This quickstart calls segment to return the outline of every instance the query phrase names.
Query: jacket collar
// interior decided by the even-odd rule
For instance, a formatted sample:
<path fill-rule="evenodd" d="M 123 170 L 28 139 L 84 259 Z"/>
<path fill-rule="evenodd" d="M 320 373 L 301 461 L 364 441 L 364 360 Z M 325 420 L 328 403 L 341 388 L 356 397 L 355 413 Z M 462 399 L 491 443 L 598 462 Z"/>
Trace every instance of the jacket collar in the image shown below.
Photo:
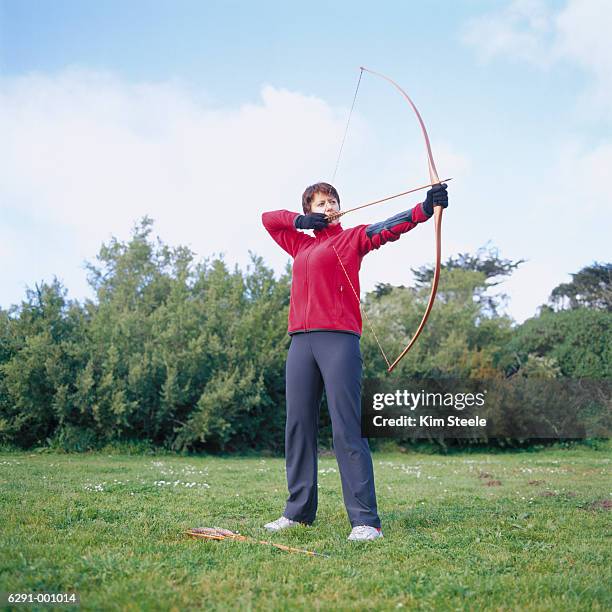
<path fill-rule="evenodd" d="M 342 225 L 340 224 L 330 225 L 321 230 L 315 230 L 314 233 L 317 240 L 325 240 L 332 237 L 337 235 L 343 231 Z"/>

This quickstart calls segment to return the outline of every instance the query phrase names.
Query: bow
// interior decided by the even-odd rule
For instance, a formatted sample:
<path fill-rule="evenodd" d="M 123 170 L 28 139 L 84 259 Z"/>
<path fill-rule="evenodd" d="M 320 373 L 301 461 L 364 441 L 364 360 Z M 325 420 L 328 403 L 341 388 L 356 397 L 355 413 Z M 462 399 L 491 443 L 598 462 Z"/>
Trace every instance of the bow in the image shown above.
<path fill-rule="evenodd" d="M 192 528 L 185 531 L 184 533 L 189 536 L 198 539 L 221 540 L 228 539 L 243 542 L 267 545 L 289 552 L 302 553 L 312 556 L 330 557 L 329 555 L 292 547 L 269 541 L 259 540 L 225 529 L 216 527 L 208 528 Z"/>
<path fill-rule="evenodd" d="M 389 361 L 380 344 L 369 319 L 366 315 L 376 341 L 387 363 L 389 373 L 395 368 L 415 343 L 425 326 L 433 306 L 435 299 L 439 282 L 441 263 L 441 232 L 442 206 L 434 206 L 434 215 L 436 260 L 430 295 L 425 312 L 415 333 L 407 345 L 393 362 Z M 368 72 L 385 80 L 395 87 L 407 101 L 415 113 L 419 123 L 425 141 L 430 179 L 430 185 L 437 185 L 441 183 L 432 154 L 429 137 L 423 120 L 416 106 L 410 97 L 395 81 L 380 73 L 361 67 L 359 80 L 349 115 L 349 123 L 363 71 Z M 358 300 L 360 301 L 339 256 L 337 257 Z M 341 154 L 346 136 L 346 130 L 340 150 Z M 337 171 L 340 154 L 336 166 Z"/>

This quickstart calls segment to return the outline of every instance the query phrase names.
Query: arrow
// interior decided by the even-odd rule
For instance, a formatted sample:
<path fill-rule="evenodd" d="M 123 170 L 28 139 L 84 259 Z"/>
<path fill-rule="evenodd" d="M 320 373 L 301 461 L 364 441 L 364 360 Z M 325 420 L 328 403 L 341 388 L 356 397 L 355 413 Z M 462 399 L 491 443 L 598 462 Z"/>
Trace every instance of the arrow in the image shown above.
<path fill-rule="evenodd" d="M 373 201 L 342 211 L 328 215 L 327 218 L 330 221 L 337 219 L 345 214 L 379 203 L 407 195 L 420 190 L 453 180 L 451 176 L 451 178 L 444 179 L 438 182 L 424 185 L 393 195 Z"/>

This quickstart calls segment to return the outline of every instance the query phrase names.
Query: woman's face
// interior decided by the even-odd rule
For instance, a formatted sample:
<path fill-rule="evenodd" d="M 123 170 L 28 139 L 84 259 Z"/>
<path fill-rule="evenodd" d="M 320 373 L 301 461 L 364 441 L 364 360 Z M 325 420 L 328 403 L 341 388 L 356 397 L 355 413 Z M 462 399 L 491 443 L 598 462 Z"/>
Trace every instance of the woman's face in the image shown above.
<path fill-rule="evenodd" d="M 333 196 L 317 192 L 314 196 L 311 205 L 311 213 L 322 213 L 329 216 L 329 215 L 339 211 L 339 205 L 337 201 Z M 330 222 L 330 224 L 337 224 L 340 222 L 338 218 Z"/>

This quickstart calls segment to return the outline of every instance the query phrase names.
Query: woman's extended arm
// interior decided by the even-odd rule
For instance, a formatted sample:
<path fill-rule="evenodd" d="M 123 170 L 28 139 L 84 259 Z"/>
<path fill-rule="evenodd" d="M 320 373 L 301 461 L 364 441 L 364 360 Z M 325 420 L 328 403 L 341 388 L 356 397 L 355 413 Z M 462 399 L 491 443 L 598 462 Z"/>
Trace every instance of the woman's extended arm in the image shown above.
<path fill-rule="evenodd" d="M 421 203 L 416 206 L 408 210 L 397 214 L 383 221 L 365 226 L 361 226 L 361 230 L 357 235 L 359 243 L 358 246 L 361 255 L 365 255 L 372 250 L 377 249 L 388 242 L 393 242 L 399 239 L 402 234 L 407 232 L 414 228 L 418 224 L 428 220 L 430 217 L 425 214 Z"/>
<path fill-rule="evenodd" d="M 425 201 L 408 210 L 397 214 L 383 221 L 366 226 L 358 233 L 359 249 L 363 256 L 372 250 L 377 249 L 384 244 L 398 240 L 401 234 L 408 232 L 419 224 L 429 219 L 433 214 L 433 207 L 439 205 L 445 208 L 448 206 L 448 196 L 446 190 L 446 185 L 440 185 L 430 190 Z"/>

